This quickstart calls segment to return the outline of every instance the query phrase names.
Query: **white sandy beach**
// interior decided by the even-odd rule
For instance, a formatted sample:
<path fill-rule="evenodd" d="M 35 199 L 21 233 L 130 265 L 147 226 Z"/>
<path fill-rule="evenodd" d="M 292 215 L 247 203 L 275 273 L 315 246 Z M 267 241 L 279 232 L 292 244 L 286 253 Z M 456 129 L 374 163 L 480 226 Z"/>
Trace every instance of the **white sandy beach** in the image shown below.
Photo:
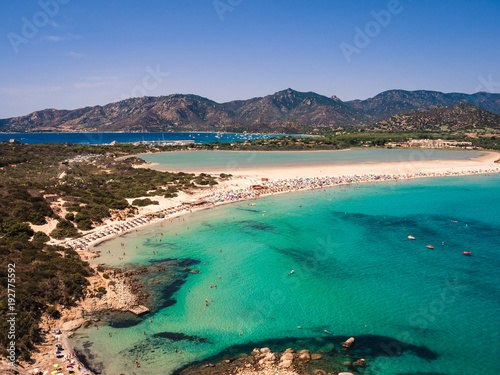
<path fill-rule="evenodd" d="M 331 177 L 356 174 L 396 174 L 419 173 L 442 173 L 448 171 L 462 172 L 481 169 L 489 169 L 498 167 L 500 164 L 494 162 L 500 159 L 500 153 L 496 152 L 487 152 L 479 157 L 462 160 L 422 160 L 422 153 L 432 152 L 432 150 L 425 150 L 414 150 L 414 161 L 378 162 L 374 163 L 370 162 L 358 163 L 303 166 L 289 166 L 249 168 L 239 166 L 239 167 L 219 169 L 202 169 L 196 168 L 192 170 L 188 170 L 184 169 L 183 172 L 218 174 L 223 173 L 241 177 L 254 178 L 285 179 L 290 178 L 331 176 Z M 158 170 L 162 170 L 155 163 L 148 166 Z M 181 172 L 181 170 L 169 169 L 172 172 Z"/>
<path fill-rule="evenodd" d="M 485 152 L 485 154 L 475 158 L 456 160 L 423 160 L 375 163 L 340 164 L 291 167 L 264 167 L 256 169 L 235 168 L 234 170 L 206 170 L 202 172 L 217 175 L 224 173 L 234 175 L 231 179 L 222 181 L 217 185 L 210 187 L 200 187 L 192 193 L 179 192 L 177 197 L 167 199 L 162 196 L 152 197 L 141 197 L 157 200 L 159 204 L 139 208 L 138 214 L 131 218 L 121 221 L 107 220 L 104 225 L 87 232 L 78 240 L 52 241 L 81 250 L 90 249 L 102 241 L 159 220 L 166 219 L 228 203 L 275 194 L 335 185 L 390 180 L 489 173 L 499 172 L 500 164 L 494 162 L 500 159 L 500 152 Z M 252 185 L 265 185 L 266 190 L 254 191 Z M 308 183 L 301 181 L 297 184 L 296 179 L 317 179 Z M 205 204 L 191 206 L 190 203 L 205 200 Z M 415 159 L 420 155 L 421 150 L 416 150 Z M 141 167 L 152 167 L 150 163 Z M 335 180 L 342 177 L 342 182 Z M 134 199 L 128 199 L 130 204 Z M 158 218 L 160 213 L 162 218 Z"/>

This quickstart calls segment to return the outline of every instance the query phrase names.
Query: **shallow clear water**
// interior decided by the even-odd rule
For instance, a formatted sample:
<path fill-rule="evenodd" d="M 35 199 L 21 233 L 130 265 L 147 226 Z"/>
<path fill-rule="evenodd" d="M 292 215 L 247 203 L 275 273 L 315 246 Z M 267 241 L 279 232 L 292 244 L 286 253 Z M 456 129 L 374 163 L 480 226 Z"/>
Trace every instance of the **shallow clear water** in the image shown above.
<path fill-rule="evenodd" d="M 371 365 L 364 373 L 383 374 L 433 373 L 450 374 L 496 373 L 500 345 L 498 313 L 500 309 L 499 269 L 500 217 L 499 175 L 427 179 L 337 187 L 264 198 L 255 201 L 256 207 L 243 202 L 201 212 L 152 226 L 105 243 L 98 248 L 103 256 L 96 261 L 118 266 L 147 264 L 152 259 L 187 258 L 200 260 L 200 274 L 190 274 L 174 296 L 177 303 L 150 316 L 143 317 L 138 324 L 130 327 L 109 326 L 79 331 L 75 342 L 78 349 L 92 355 L 93 362 L 105 364 L 106 373 L 147 374 L 167 374 L 190 362 L 209 357 L 233 345 L 276 343 L 276 339 L 332 338 L 324 330 L 330 331 L 332 336 L 353 336 L 361 338 L 358 348 Z M 314 350 L 327 349 L 327 341 L 315 340 Z M 163 332 L 182 333 L 192 337 L 183 339 Z M 472 257 L 462 255 L 461 251 L 472 251 Z M 126 250 L 125 261 L 116 260 Z M 135 369 L 135 358 L 141 363 L 141 368 Z M 433 244 L 434 251 L 425 247 Z"/>
<path fill-rule="evenodd" d="M 399 161 L 446 160 L 474 158 L 483 154 L 482 152 L 468 151 L 458 151 L 427 149 L 357 149 L 353 150 L 300 152 L 301 151 L 266 152 L 226 151 L 207 151 L 164 153 L 159 153 L 139 156 L 144 160 L 160 164 L 154 169 L 203 170 L 209 168 L 216 170 L 232 170 L 239 168 L 322 165 L 339 164 L 388 162 Z"/>

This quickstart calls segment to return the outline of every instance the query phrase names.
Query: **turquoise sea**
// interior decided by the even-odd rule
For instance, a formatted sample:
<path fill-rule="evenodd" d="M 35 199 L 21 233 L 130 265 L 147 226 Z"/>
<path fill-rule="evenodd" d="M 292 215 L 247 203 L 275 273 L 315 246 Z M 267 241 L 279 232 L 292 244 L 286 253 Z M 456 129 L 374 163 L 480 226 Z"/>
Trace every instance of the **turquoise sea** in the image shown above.
<path fill-rule="evenodd" d="M 160 164 L 154 169 L 167 170 L 200 171 L 213 170 L 233 170 L 239 168 L 272 167 L 281 166 L 311 166 L 337 164 L 366 163 L 392 162 L 432 160 L 455 160 L 472 158 L 482 155 L 482 152 L 472 151 L 456 151 L 429 149 L 356 149 L 352 150 L 330 151 L 314 151 L 308 152 L 298 151 L 266 152 L 232 151 L 207 151 L 158 153 L 139 156 L 144 160 Z"/>
<path fill-rule="evenodd" d="M 0 141 L 7 141 L 14 139 L 26 144 L 47 143 L 63 143 L 67 142 L 75 144 L 105 144 L 115 141 L 119 143 L 130 143 L 142 141 L 167 141 L 192 140 L 196 143 L 227 142 L 240 141 L 274 137 L 277 135 L 259 134 L 225 133 L 187 132 L 148 133 L 128 132 L 90 132 L 88 133 L 0 133 Z"/>
<path fill-rule="evenodd" d="M 157 309 L 150 314 L 136 319 L 107 316 L 98 328 L 80 329 L 74 340 L 76 347 L 96 368 L 105 367 L 104 374 L 169 374 L 191 362 L 202 360 L 221 353 L 250 352 L 254 346 L 306 348 L 339 358 L 340 343 L 350 336 L 357 338 L 353 354 L 367 359 L 370 365 L 363 374 L 497 374 L 500 351 L 500 248 L 500 176 L 492 175 L 424 179 L 345 186 L 281 195 L 254 200 L 255 206 L 240 202 L 162 222 L 104 243 L 96 249 L 103 255 L 96 261 L 112 266 L 137 268 L 164 264 L 168 270 L 149 276 L 149 284 L 160 296 Z M 185 275 L 173 284 L 165 283 L 171 274 Z M 199 274 L 182 273 L 184 265 L 200 270 Z M 462 255 L 462 251 L 472 251 L 472 256 Z M 135 369 L 134 359 L 142 366 Z"/>

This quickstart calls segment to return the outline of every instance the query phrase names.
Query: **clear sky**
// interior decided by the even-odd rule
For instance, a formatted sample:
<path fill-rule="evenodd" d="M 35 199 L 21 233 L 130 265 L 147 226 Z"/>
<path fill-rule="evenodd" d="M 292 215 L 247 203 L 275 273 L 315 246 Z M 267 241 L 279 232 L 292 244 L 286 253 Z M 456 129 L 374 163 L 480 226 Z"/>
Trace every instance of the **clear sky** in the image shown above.
<path fill-rule="evenodd" d="M 365 99 L 388 89 L 429 90 L 472 93 L 478 91 L 500 92 L 500 0 L 363 0 L 151 0 L 147 1 L 115 0 L 3 0 L 0 8 L 0 118 L 22 115 L 45 108 L 72 109 L 90 105 L 102 105 L 129 97 L 167 95 L 175 93 L 196 94 L 221 102 L 267 95 L 290 87 L 300 91 L 313 91 L 327 96 L 336 95 L 343 100 Z"/>

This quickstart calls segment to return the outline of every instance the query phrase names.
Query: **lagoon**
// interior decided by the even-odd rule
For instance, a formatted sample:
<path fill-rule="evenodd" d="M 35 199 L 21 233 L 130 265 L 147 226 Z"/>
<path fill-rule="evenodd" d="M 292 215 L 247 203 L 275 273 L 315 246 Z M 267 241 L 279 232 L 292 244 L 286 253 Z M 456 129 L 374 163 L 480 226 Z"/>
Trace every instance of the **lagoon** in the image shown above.
<path fill-rule="evenodd" d="M 200 171 L 208 171 L 212 170 L 221 171 L 225 170 L 232 171 L 236 169 L 276 167 L 309 166 L 391 162 L 412 162 L 428 160 L 464 160 L 477 157 L 484 153 L 476 151 L 458 151 L 427 149 L 355 149 L 351 150 L 331 151 L 285 151 L 267 152 L 245 151 L 201 151 L 158 153 L 154 154 L 140 155 L 142 159 L 152 163 L 158 163 L 153 168 L 161 170 Z"/>

